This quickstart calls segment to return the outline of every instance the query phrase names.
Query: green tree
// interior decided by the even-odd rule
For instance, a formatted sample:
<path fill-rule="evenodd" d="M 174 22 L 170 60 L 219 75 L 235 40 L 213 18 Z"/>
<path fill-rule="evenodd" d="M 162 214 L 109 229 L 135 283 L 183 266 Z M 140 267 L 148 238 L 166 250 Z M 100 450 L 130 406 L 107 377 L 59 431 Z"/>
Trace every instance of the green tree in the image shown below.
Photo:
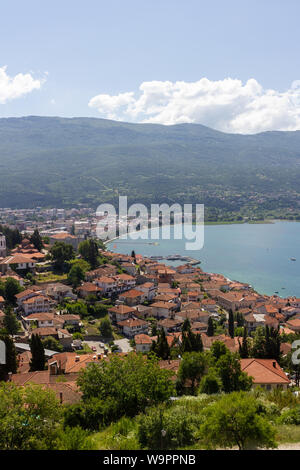
<path fill-rule="evenodd" d="M 222 355 L 226 354 L 227 350 L 227 349 L 224 343 L 218 340 L 213 342 L 211 347 L 210 350 L 212 357 L 215 362 L 219 360 Z"/>
<path fill-rule="evenodd" d="M 200 434 L 204 442 L 208 448 L 214 448 L 218 447 L 225 448 L 237 446 L 241 450 L 248 448 L 259 447 L 273 448 L 277 446 L 275 439 L 276 431 L 267 420 L 260 412 L 260 404 L 254 397 L 244 392 L 235 392 L 225 396 L 205 409 L 205 419 L 200 428 Z"/>
<path fill-rule="evenodd" d="M 249 356 L 249 351 L 248 340 L 247 329 L 245 326 L 243 330 L 243 336 L 242 343 L 241 345 L 239 340 L 239 353 L 241 358 L 248 358 Z"/>
<path fill-rule="evenodd" d="M 208 325 L 207 332 L 206 331 L 207 336 L 211 337 L 214 336 L 214 325 L 212 317 L 209 317 L 208 321 Z"/>
<path fill-rule="evenodd" d="M 66 305 L 66 309 L 69 314 L 73 314 L 78 315 L 82 318 L 87 317 L 89 314 L 87 306 L 83 301 L 76 301 L 78 302 L 71 303 L 67 303 Z"/>
<path fill-rule="evenodd" d="M 38 251 L 41 251 L 44 245 L 38 229 L 35 229 L 33 233 L 30 238 L 30 241 Z"/>
<path fill-rule="evenodd" d="M 186 319 L 182 327 L 182 340 L 180 348 L 181 354 L 183 354 L 186 352 L 199 352 L 203 351 L 203 345 L 202 341 L 201 334 L 195 333 L 192 332 L 189 320 L 187 319 Z"/>
<path fill-rule="evenodd" d="M 154 449 L 176 449 L 191 445 L 195 442 L 194 432 L 196 427 L 195 416 L 191 416 L 186 413 L 184 409 L 180 409 L 172 407 L 168 409 L 165 406 L 161 405 L 158 407 L 147 409 L 145 414 L 138 417 L 138 429 L 137 436 L 140 444 L 143 448 Z"/>
<path fill-rule="evenodd" d="M 33 371 L 41 371 L 45 369 L 45 362 L 46 364 L 44 347 L 39 335 L 32 334 L 30 342 L 30 346 L 32 357 L 30 363 L 30 370 Z"/>
<path fill-rule="evenodd" d="M 62 352 L 63 351 L 63 347 L 61 343 L 58 340 L 51 336 L 49 336 L 42 340 L 42 342 L 44 349 L 48 349 L 54 351 Z"/>
<path fill-rule="evenodd" d="M 70 270 L 68 274 L 68 281 L 72 286 L 73 288 L 77 288 L 81 283 L 84 280 L 85 276 L 84 272 L 80 266 L 78 265 L 73 265 Z"/>
<path fill-rule="evenodd" d="M 199 393 L 210 394 L 215 394 L 220 392 L 222 388 L 222 382 L 216 370 L 212 368 L 210 368 L 207 374 L 202 377 L 200 384 L 198 389 Z"/>
<path fill-rule="evenodd" d="M 228 332 L 230 337 L 233 338 L 234 338 L 234 316 L 232 310 L 229 311 L 228 324 Z"/>
<path fill-rule="evenodd" d="M 14 384 L 10 382 L 6 383 L 2 382 L 0 386 L 0 450 L 34 450 L 51 449 L 55 448 L 58 428 L 61 418 L 61 409 L 53 391 L 43 389 L 41 386 L 33 385 L 28 385 L 25 387 L 18 387 Z"/>
<path fill-rule="evenodd" d="M 13 278 L 8 278 L 5 283 L 5 291 L 4 296 L 6 300 L 7 303 L 14 305 L 16 304 L 16 294 L 20 293 L 23 290 L 21 286 L 18 281 Z"/>
<path fill-rule="evenodd" d="M 65 242 L 55 242 L 55 244 L 51 247 L 50 252 L 50 254 L 54 264 L 54 266 L 57 270 L 62 271 L 66 262 L 71 260 L 74 258 L 75 254 L 74 250 L 72 246 L 72 245 L 64 243 Z"/>
<path fill-rule="evenodd" d="M 115 419 L 124 415 L 133 416 L 144 411 L 146 407 L 157 405 L 158 403 L 165 402 L 174 394 L 174 385 L 171 379 L 172 372 L 160 368 L 156 357 L 148 357 L 147 359 L 140 354 L 131 353 L 126 357 L 113 356 L 109 361 L 103 361 L 98 364 L 90 364 L 87 368 L 80 371 L 78 380 L 78 384 L 83 394 L 83 399 L 85 403 L 89 403 L 91 399 L 97 399 L 93 407 L 96 406 L 97 400 L 103 400 L 100 404 L 102 410 L 105 402 L 110 408 L 111 418 Z"/>
<path fill-rule="evenodd" d="M 99 246 L 97 241 L 93 239 L 89 239 L 84 241 L 79 244 L 79 246 L 78 250 L 81 255 L 85 261 L 87 261 L 90 265 L 92 269 L 95 269 L 99 264 Z"/>
<path fill-rule="evenodd" d="M 228 349 L 225 354 L 222 355 L 216 364 L 216 368 L 220 377 L 222 382 L 222 386 L 223 390 L 227 393 L 234 391 L 242 390 L 247 391 L 251 389 L 252 383 L 252 378 L 245 373 L 241 371 L 241 367 L 240 360 L 238 353 L 231 353 Z"/>
<path fill-rule="evenodd" d="M 13 311 L 12 307 L 7 307 L 4 311 L 5 315 L 3 321 L 3 325 L 8 334 L 12 336 L 17 334 L 20 329 L 19 323 L 16 316 Z"/>
<path fill-rule="evenodd" d="M 158 357 L 164 360 L 168 359 L 170 355 L 170 350 L 164 329 L 163 328 L 157 331 L 157 339 L 156 343 L 155 341 L 152 342 L 151 351 L 155 353 Z"/>
<path fill-rule="evenodd" d="M 269 328 L 266 324 L 265 331 L 265 337 L 266 341 L 265 346 L 265 357 L 268 359 L 274 359 L 280 362 L 281 356 L 281 345 L 279 327 L 276 329 L 272 328 L 274 327 Z"/>
<path fill-rule="evenodd" d="M 187 386 L 189 381 L 191 382 L 191 391 L 193 395 L 195 391 L 195 386 L 198 381 L 198 384 L 205 371 L 206 365 L 205 355 L 201 352 L 190 352 L 184 354 L 180 363 L 178 374 L 178 379 L 182 386 Z"/>
<path fill-rule="evenodd" d="M 258 327 L 255 332 L 253 339 L 253 344 L 251 352 L 251 357 L 256 358 L 265 358 L 266 354 L 265 345 L 266 342 L 265 337 L 265 333 L 263 327 Z"/>
<path fill-rule="evenodd" d="M 112 336 L 112 328 L 110 320 L 107 318 L 105 318 L 101 320 L 99 328 L 102 337 L 107 338 L 111 338 Z"/>

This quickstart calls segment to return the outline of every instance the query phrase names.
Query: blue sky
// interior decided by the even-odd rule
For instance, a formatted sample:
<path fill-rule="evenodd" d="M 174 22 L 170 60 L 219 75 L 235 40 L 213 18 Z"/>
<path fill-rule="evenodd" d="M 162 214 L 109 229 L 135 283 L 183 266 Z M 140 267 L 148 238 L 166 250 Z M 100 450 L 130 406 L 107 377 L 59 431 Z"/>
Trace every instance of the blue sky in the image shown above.
<path fill-rule="evenodd" d="M 299 0 L 206 0 L 113 0 L 107 1 L 97 0 L 55 0 L 44 2 L 37 0 L 11 0 L 1 4 L 0 50 L 0 68 L 5 66 L 0 77 L 0 117 L 30 115 L 90 116 L 172 124 L 178 122 L 201 122 L 226 131 L 241 132 L 264 130 L 264 126 L 293 130 L 300 127 L 300 108 L 299 85 L 291 87 L 292 82 L 300 79 L 299 28 L 300 4 Z M 27 75 L 20 85 L 8 85 L 17 74 Z M 190 100 L 191 83 L 195 83 L 197 99 Z M 224 83 L 231 91 L 224 94 Z M 255 80 L 244 88 L 249 79 Z M 224 82 L 228 77 L 233 82 Z M 198 83 L 206 78 L 208 82 Z"/>

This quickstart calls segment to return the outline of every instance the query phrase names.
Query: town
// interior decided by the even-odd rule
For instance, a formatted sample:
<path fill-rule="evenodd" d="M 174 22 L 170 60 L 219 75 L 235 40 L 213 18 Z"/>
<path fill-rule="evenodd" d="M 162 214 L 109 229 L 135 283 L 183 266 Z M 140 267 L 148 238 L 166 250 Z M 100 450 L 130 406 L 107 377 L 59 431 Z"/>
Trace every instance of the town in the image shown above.
<path fill-rule="evenodd" d="M 3 225 L 0 235 L 0 332 L 7 349 L 7 364 L 0 365 L 1 379 L 8 384 L 26 388 L 31 384 L 35 384 L 53 392 L 61 406 L 79 406 L 82 402 L 83 394 L 79 378 L 90 370 L 90 366 L 111 363 L 117 359 L 132 361 L 132 354 L 147 358 L 156 357 L 158 368 L 168 373 L 175 388 L 172 395 L 195 395 L 201 391 L 208 394 L 241 390 L 260 389 L 269 392 L 298 390 L 300 377 L 299 368 L 292 360 L 292 342 L 300 337 L 300 299 L 295 297 L 283 298 L 276 295 L 268 296 L 258 293 L 248 284 L 228 279 L 221 274 L 205 272 L 193 262 L 187 262 L 176 267 L 170 266 L 155 258 L 142 256 L 134 251 L 126 255 L 108 250 L 104 243 L 92 237 L 90 213 L 87 208 L 66 223 L 67 214 L 56 211 L 55 230 L 46 231 L 48 211 L 40 211 L 42 222 L 33 221 L 37 213 L 24 211 L 15 215 L 15 224 Z M 221 350 L 234 362 L 238 382 L 233 384 L 219 370 L 219 376 L 211 375 L 211 366 L 201 362 L 205 354 L 222 354 Z M 193 359 L 197 367 L 186 367 L 188 355 Z M 22 220 L 27 230 L 18 231 Z M 82 216 L 89 220 L 85 225 Z"/>

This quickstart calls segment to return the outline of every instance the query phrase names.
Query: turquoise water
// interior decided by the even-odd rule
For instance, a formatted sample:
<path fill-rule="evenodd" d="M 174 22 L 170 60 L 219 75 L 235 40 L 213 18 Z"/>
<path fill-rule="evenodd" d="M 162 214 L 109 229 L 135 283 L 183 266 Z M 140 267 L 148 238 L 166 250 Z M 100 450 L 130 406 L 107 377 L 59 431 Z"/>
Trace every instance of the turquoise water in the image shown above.
<path fill-rule="evenodd" d="M 161 255 L 165 256 L 175 254 L 179 254 L 192 257 L 201 261 L 200 267 L 205 271 L 209 272 L 220 273 L 231 279 L 249 283 L 259 292 L 263 294 L 271 295 L 278 291 L 280 296 L 284 297 L 294 295 L 300 298 L 300 223 L 294 222 L 277 222 L 273 224 L 251 224 L 211 225 L 205 226 L 204 247 L 198 251 L 185 251 L 186 240 L 158 240 L 158 246 L 150 245 L 147 240 L 115 240 L 108 245 L 109 249 L 117 252 L 130 254 L 133 249 L 137 254 L 157 256 Z M 175 265 L 183 264 L 183 262 L 172 262 L 164 260 L 164 264 Z M 291 257 L 295 257 L 297 261 L 290 261 Z M 156 240 L 148 240 L 152 242 Z"/>

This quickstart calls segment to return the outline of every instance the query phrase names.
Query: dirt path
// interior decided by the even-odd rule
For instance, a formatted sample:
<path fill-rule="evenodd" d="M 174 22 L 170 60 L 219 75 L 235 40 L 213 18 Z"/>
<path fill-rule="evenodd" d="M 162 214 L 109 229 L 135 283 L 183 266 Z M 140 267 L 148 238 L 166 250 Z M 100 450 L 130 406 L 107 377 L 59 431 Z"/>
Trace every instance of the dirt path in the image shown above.
<path fill-rule="evenodd" d="M 293 443 L 279 444 L 277 449 L 274 450 L 300 450 L 300 444 L 299 442 L 297 443 Z"/>

